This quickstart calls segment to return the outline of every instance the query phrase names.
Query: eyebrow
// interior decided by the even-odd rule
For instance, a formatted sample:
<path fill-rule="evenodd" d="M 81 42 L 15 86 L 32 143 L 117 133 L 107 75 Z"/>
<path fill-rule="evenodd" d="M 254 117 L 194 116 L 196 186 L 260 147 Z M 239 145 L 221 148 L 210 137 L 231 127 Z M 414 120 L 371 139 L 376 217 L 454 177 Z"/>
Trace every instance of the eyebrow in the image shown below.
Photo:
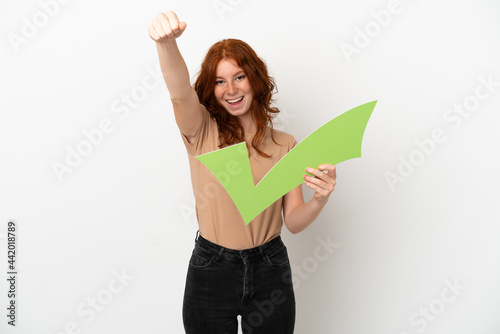
<path fill-rule="evenodd" d="M 238 72 L 234 75 L 234 77 L 238 76 L 242 74 L 244 74 L 246 73 L 242 70 Z M 224 79 L 223 77 L 217 76 L 216 75 L 216 79 Z"/>

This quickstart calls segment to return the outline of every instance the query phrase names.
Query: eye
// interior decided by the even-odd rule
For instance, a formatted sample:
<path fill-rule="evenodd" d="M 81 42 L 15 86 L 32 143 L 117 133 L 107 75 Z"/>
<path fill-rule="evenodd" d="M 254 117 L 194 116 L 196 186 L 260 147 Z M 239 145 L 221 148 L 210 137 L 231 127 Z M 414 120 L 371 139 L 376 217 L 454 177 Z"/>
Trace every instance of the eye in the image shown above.
<path fill-rule="evenodd" d="M 217 85 L 220 85 L 221 84 L 225 82 L 222 80 L 218 80 L 214 83 Z"/>
<path fill-rule="evenodd" d="M 240 75 L 242 76 L 239 76 L 235 79 L 237 80 L 240 81 L 238 80 L 243 80 L 245 77 L 245 75 Z"/>

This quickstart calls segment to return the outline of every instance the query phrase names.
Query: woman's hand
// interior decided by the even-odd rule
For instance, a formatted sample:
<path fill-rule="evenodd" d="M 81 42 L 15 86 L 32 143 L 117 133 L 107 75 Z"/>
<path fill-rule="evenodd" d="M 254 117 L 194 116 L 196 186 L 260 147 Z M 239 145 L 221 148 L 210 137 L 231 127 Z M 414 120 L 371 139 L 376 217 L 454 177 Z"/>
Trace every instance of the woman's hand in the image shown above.
<path fill-rule="evenodd" d="M 148 26 L 148 31 L 151 38 L 156 42 L 160 43 L 175 39 L 181 36 L 187 26 L 186 22 L 180 22 L 176 14 L 172 11 L 168 11 L 168 12 L 157 15 Z"/>
<path fill-rule="evenodd" d="M 306 185 L 315 191 L 313 199 L 314 199 L 323 204 L 327 202 L 330 195 L 335 188 L 336 182 L 336 166 L 329 164 L 325 164 L 318 166 L 319 170 L 313 168 L 307 167 L 306 171 L 314 176 L 305 175 L 303 176 Z M 326 171 L 326 173 L 321 171 L 322 170 Z"/>

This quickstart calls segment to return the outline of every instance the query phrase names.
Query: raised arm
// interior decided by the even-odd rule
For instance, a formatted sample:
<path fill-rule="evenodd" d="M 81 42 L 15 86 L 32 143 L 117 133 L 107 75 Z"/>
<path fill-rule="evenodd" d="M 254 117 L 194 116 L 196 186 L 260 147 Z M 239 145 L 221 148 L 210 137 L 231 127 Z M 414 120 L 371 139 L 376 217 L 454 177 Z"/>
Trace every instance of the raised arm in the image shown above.
<path fill-rule="evenodd" d="M 177 16 L 174 12 L 170 11 L 166 13 L 162 13 L 155 17 L 148 27 L 148 31 L 150 36 L 156 43 L 162 73 L 169 92 L 174 111 L 176 122 L 182 134 L 186 136 L 191 142 L 201 124 L 203 108 L 193 87 L 191 87 L 189 73 L 187 67 L 176 43 L 176 38 L 180 37 L 186 28 L 187 24 L 179 21 Z"/>

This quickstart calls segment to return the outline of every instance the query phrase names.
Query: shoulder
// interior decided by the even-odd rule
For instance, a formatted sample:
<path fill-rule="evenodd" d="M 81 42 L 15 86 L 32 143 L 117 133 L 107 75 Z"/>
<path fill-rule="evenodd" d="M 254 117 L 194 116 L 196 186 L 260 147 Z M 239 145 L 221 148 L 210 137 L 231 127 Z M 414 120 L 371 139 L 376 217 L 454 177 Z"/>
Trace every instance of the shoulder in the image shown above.
<path fill-rule="evenodd" d="M 216 120 L 212 118 L 208 110 L 201 104 L 202 108 L 201 119 L 202 117 L 201 123 L 196 132 L 194 136 L 190 137 L 185 136 L 181 131 L 181 136 L 184 143 L 189 153 L 194 154 L 202 154 L 207 152 L 213 150 L 218 147 L 218 128 Z"/>

